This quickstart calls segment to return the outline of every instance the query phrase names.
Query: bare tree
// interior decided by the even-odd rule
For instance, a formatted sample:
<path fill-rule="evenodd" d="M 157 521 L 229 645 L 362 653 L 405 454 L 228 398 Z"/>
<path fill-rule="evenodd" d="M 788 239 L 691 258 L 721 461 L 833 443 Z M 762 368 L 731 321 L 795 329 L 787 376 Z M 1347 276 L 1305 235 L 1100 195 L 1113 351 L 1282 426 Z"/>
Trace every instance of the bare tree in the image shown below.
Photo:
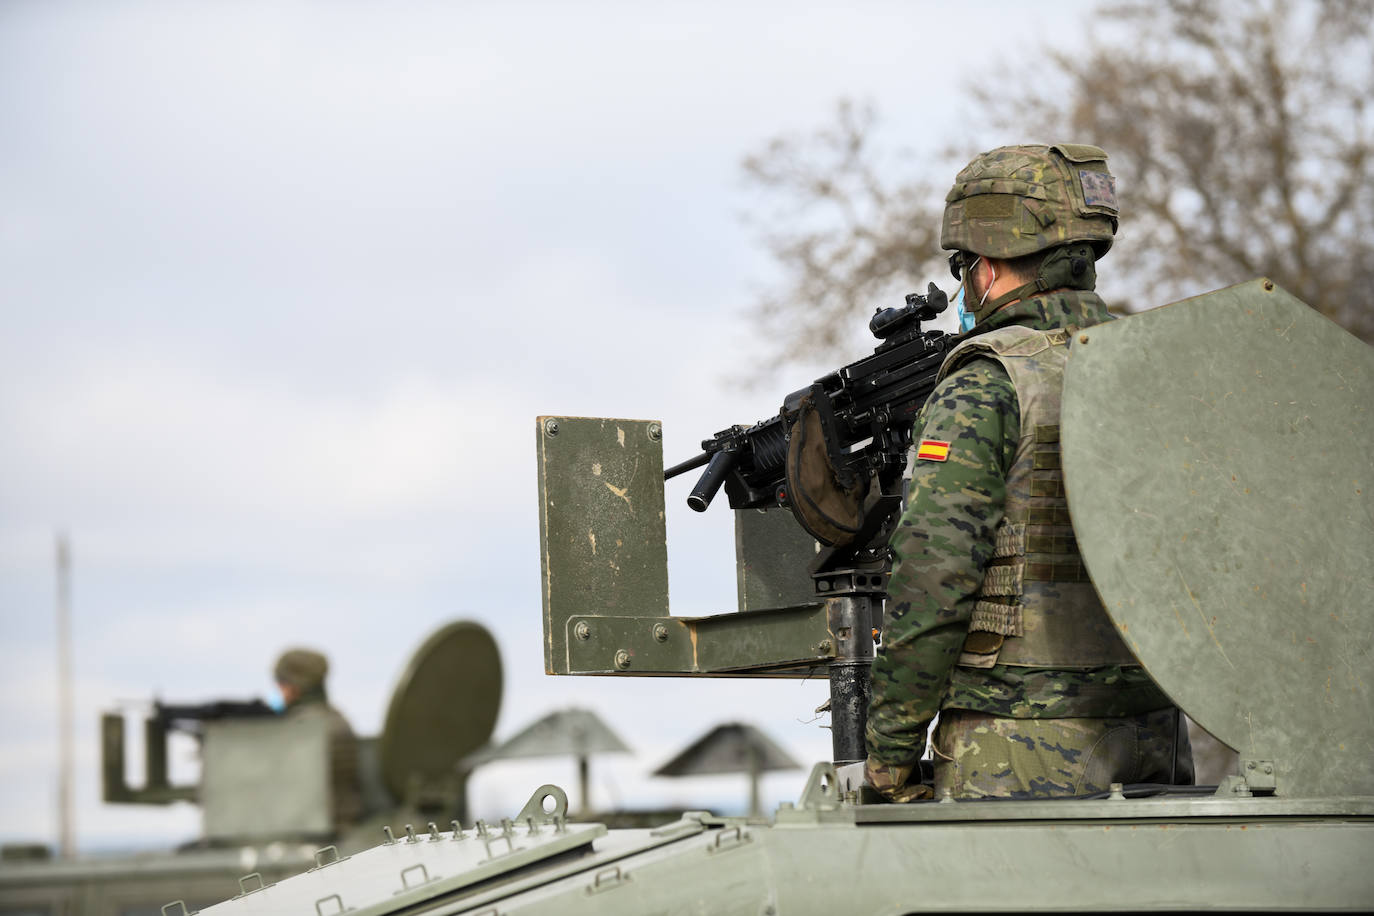
<path fill-rule="evenodd" d="M 760 151 L 744 160 L 746 179 L 776 203 L 772 210 L 754 219 L 784 278 L 780 288 L 762 296 L 753 315 L 775 346 L 775 362 L 853 359 L 855 334 L 865 311 L 879 303 L 900 304 L 900 297 L 939 260 L 939 209 L 929 187 L 918 182 L 885 179 L 871 137 L 875 116 L 871 107 L 842 101 L 837 104 L 834 122 L 806 135 L 774 138 Z"/>
<path fill-rule="evenodd" d="M 1374 342 L 1374 134 L 1369 105 L 1374 101 L 1374 1 L 1354 0 L 1296 4 L 1281 0 L 1159 0 L 1118 4 L 1104 10 L 1105 31 L 1119 37 L 1098 41 L 1088 54 L 1055 53 L 1054 63 L 1067 81 L 1067 92 L 1033 93 L 1011 100 L 991 82 L 973 90 L 1004 130 L 1085 139 L 1108 148 L 1121 191 L 1122 233 L 1104 275 L 1129 291 L 1128 307 L 1140 308 L 1265 274 L 1366 341 Z"/>
<path fill-rule="evenodd" d="M 970 90 L 998 134 L 943 165 L 948 176 L 977 149 L 1026 140 L 1093 142 L 1108 148 L 1122 206 L 1122 232 L 1103 269 L 1104 289 L 1113 303 L 1137 310 L 1263 274 L 1367 341 L 1374 342 L 1374 61 L 1374 0 L 1291 3 L 1284 0 L 1163 0 L 1107 5 L 1087 48 L 1048 53 L 1050 75 L 1027 90 L 1027 81 L 997 74 Z M 936 276 L 940 199 L 922 182 L 880 176 L 871 142 L 872 111 L 842 103 L 837 124 L 802 140 L 777 139 L 744 163 L 749 180 L 813 214 L 827 209 L 840 218 L 799 229 L 797 222 L 777 221 L 765 240 L 784 271 L 785 285 L 761 304 L 762 321 L 789 333 L 779 340 L 780 355 L 829 355 L 879 296 Z"/>

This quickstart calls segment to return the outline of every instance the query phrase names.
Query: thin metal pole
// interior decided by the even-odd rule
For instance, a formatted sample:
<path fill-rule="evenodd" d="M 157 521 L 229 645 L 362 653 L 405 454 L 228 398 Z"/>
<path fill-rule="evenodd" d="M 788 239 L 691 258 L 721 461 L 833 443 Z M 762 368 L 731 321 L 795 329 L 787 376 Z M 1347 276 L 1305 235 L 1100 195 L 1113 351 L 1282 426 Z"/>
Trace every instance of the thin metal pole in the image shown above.
<path fill-rule="evenodd" d="M 751 745 L 748 750 L 750 790 L 749 815 L 756 818 L 762 814 L 760 786 L 762 769 L 759 750 Z"/>
<path fill-rule="evenodd" d="M 70 577 L 71 555 L 66 533 L 59 533 L 56 541 L 57 583 L 58 700 L 59 726 L 59 780 L 58 791 L 59 823 L 59 855 L 67 860 L 75 856 L 73 797 L 73 712 Z"/>

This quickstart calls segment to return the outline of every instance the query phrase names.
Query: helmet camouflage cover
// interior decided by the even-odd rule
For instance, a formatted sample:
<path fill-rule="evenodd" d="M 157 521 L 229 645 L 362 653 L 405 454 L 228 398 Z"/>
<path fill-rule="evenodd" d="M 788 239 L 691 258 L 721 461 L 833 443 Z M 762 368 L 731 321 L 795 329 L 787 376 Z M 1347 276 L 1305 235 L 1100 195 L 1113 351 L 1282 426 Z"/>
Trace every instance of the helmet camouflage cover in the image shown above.
<path fill-rule="evenodd" d="M 1090 241 L 1099 259 L 1110 247 L 1119 221 L 1114 179 L 1106 165 L 1107 153 L 1096 146 L 1081 144 L 1057 144 L 1049 146 L 1029 145 L 1001 147 L 980 155 L 959 172 L 946 200 L 941 237 L 941 247 L 1004 260 L 1019 257 L 1072 242 Z"/>
<path fill-rule="evenodd" d="M 301 691 L 308 691 L 323 685 L 329 666 L 325 656 L 314 650 L 302 648 L 291 648 L 281 654 L 274 667 L 274 679 L 280 683 L 289 685 Z"/>

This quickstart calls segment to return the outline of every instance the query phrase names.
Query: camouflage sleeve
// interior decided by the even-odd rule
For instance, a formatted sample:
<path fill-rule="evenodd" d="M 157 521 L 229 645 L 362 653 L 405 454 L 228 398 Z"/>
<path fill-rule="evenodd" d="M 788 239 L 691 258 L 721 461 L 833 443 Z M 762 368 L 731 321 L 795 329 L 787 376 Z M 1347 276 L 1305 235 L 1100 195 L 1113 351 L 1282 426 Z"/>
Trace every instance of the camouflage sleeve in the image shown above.
<path fill-rule="evenodd" d="M 916 420 L 915 441 L 936 440 L 950 443 L 946 460 L 913 459 L 906 507 L 889 543 L 894 554 L 881 646 L 872 669 L 872 696 L 866 734 L 870 757 L 889 765 L 908 764 L 923 754 L 926 732 L 937 711 L 965 637 L 985 566 L 993 555 L 994 531 L 1003 513 L 1006 479 L 1014 457 L 1019 433 L 1019 410 L 1014 387 L 1004 369 L 992 359 L 974 360 L 951 373 L 934 391 Z"/>

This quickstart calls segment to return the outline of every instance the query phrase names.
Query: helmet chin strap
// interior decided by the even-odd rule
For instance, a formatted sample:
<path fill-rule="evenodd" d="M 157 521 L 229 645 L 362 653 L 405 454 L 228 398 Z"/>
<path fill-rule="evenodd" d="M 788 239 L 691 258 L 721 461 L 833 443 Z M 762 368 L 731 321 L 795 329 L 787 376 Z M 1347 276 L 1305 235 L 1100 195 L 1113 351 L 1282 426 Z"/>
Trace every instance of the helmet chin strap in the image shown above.
<path fill-rule="evenodd" d="M 1015 301 L 1055 289 L 1070 288 L 1088 290 L 1094 289 L 1096 281 L 1094 253 L 1090 245 L 1080 243 L 1062 246 L 1052 251 L 1041 264 L 1036 279 L 987 302 L 987 296 L 996 277 L 992 264 L 988 262 L 989 269 L 993 271 L 993 277 L 975 312 L 976 321 L 982 322 L 1003 306 Z"/>

